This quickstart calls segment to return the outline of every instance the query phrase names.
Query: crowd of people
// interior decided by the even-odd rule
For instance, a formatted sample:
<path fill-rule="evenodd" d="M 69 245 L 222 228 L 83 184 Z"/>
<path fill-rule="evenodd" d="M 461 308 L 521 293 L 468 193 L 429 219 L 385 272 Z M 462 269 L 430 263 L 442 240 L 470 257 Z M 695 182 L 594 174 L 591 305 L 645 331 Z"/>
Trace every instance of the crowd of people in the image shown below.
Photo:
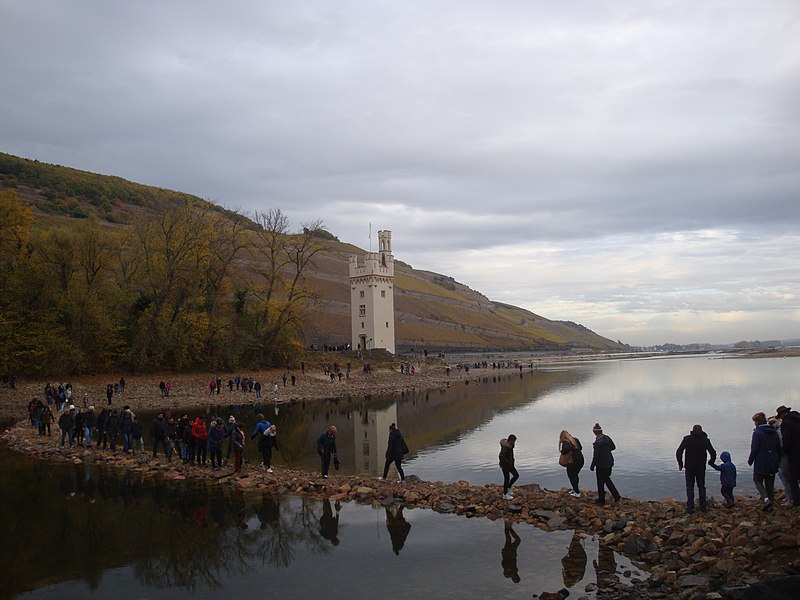
<path fill-rule="evenodd" d="M 116 450 L 119 443 L 124 453 L 146 452 L 142 425 L 130 407 L 104 407 L 97 412 L 84 393 L 83 406 L 75 406 L 72 384 L 66 383 L 44 387 L 46 403 L 34 398 L 28 405 L 29 420 L 41 436 L 51 435 L 55 423 L 60 431 L 60 446 Z M 779 406 L 771 418 L 761 411 L 752 416 L 754 427 L 747 464 L 753 467 L 753 481 L 761 499 L 764 512 L 775 507 L 775 479 L 777 475 L 782 483 L 788 500 L 795 510 L 800 510 L 800 413 L 785 406 Z M 153 458 L 157 456 L 160 448 L 168 461 L 174 456 L 187 463 L 220 468 L 234 455 L 234 472 L 241 471 L 246 437 L 239 422 L 231 415 L 227 420 L 215 415 L 208 421 L 200 416 L 190 419 L 187 413 L 177 417 L 166 409 L 153 420 L 151 432 Z M 681 441 L 676 451 L 677 468 L 685 473 L 687 513 L 695 511 L 695 488 L 700 512 L 707 512 L 706 466 L 720 473 L 720 492 L 726 506 L 734 506 L 737 469 L 729 450 L 718 455 L 707 433 L 698 423 Z M 594 436 L 590 469 L 596 474 L 597 504 L 605 505 L 607 492 L 616 503 L 622 498 L 612 478 L 616 445 L 597 422 L 592 430 Z M 572 497 L 580 497 L 580 474 L 585 464 L 584 449 L 580 440 L 564 429 L 558 438 L 559 464 L 565 467 Z M 256 440 L 264 469 L 272 473 L 272 453 L 279 448 L 276 426 L 259 413 L 250 440 Z M 400 429 L 393 422 L 389 428 L 384 470 L 379 479 L 386 480 L 391 465 L 395 467 L 400 483 L 406 479 L 401 460 L 409 451 Z M 520 477 L 515 465 L 514 450 L 517 438 L 512 434 L 500 440 L 499 464 L 503 477 L 503 499 L 513 500 L 511 489 Z M 335 426 L 331 426 L 317 438 L 317 451 L 320 457 L 322 478 L 328 478 L 331 464 L 339 469 Z M 226 382 L 229 390 L 255 391 L 260 398 L 260 384 L 252 378 L 237 375 Z M 123 396 L 126 381 L 122 377 L 117 384 L 108 384 L 109 404 L 114 395 Z M 218 377 L 209 382 L 208 393 L 219 396 L 223 381 Z M 338 364 L 325 365 L 328 374 L 343 373 Z M 163 381 L 158 385 L 165 397 L 169 394 L 170 384 Z M 274 382 L 274 396 L 277 400 L 279 383 Z M 287 385 L 290 376 L 283 375 L 283 386 Z M 504 364 L 492 364 L 492 368 L 504 368 Z M 227 441 L 227 450 L 223 461 L 223 449 Z"/>
<path fill-rule="evenodd" d="M 775 505 L 775 478 L 777 474 L 783 484 L 788 501 L 796 511 L 800 511 L 800 413 L 785 406 L 779 406 L 774 417 L 767 418 L 762 411 L 751 416 L 755 427 L 752 434 L 750 453 L 746 462 L 753 467 L 753 480 L 760 497 L 764 511 L 771 511 Z M 685 472 L 687 513 L 692 514 L 695 509 L 695 486 L 698 492 L 698 503 L 701 513 L 708 510 L 705 476 L 706 464 L 720 473 L 720 492 L 727 507 L 735 505 L 734 491 L 737 473 L 730 452 L 724 451 L 719 456 L 721 463 L 717 464 L 717 454 L 706 432 L 698 423 L 682 440 L 676 451 L 677 468 Z M 596 504 L 606 504 L 606 490 L 616 503 L 622 498 L 611 478 L 614 462 L 613 451 L 617 449 L 612 439 L 604 433 L 602 427 L 597 422 L 593 428 L 594 440 L 590 470 L 596 472 L 597 494 Z M 580 498 L 579 475 L 585 463 L 581 441 L 565 430 L 559 434 L 559 464 L 565 468 L 570 485 L 570 495 Z M 512 434 L 500 440 L 499 465 L 503 475 L 503 499 L 513 499 L 510 489 L 520 476 L 514 466 L 514 451 L 516 436 Z"/>

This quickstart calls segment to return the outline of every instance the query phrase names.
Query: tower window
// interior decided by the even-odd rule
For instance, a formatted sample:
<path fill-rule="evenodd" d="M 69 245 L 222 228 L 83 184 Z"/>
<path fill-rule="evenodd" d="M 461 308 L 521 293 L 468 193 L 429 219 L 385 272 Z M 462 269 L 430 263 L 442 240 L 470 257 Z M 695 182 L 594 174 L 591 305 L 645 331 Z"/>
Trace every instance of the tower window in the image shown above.
<path fill-rule="evenodd" d="M 363 290 L 359 292 L 360 294 L 360 298 L 364 298 L 365 297 L 365 293 Z"/>
<path fill-rule="evenodd" d="M 364 305 L 360 305 L 359 308 L 359 316 L 363 317 L 366 316 L 366 306 Z"/>
<path fill-rule="evenodd" d="M 386 322 L 386 328 L 390 327 L 389 326 L 389 322 Z"/>
<path fill-rule="evenodd" d="M 361 328 L 364 329 L 365 325 L 364 327 L 364 322 L 361 323 Z"/>
<path fill-rule="evenodd" d="M 386 293 L 385 290 L 381 290 L 381 297 L 384 298 L 386 297 Z"/>

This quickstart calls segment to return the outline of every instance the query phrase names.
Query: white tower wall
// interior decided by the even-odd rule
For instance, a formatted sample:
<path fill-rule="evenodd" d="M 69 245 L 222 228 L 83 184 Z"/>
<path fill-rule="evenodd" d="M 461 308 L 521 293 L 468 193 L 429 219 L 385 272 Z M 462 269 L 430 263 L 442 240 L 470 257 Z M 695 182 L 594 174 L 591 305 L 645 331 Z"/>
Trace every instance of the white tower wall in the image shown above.
<path fill-rule="evenodd" d="M 361 257 L 350 256 L 349 268 L 351 291 L 351 318 L 352 348 L 361 350 L 384 349 L 395 354 L 395 335 L 393 289 L 394 266 L 391 250 L 391 230 L 378 231 L 379 252 L 369 252 Z"/>

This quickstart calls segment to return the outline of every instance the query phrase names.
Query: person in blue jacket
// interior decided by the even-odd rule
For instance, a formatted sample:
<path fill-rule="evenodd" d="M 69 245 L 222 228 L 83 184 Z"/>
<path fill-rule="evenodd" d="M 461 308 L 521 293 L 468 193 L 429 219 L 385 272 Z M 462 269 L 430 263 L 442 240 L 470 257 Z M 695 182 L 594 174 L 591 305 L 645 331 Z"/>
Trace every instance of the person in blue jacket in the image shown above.
<path fill-rule="evenodd" d="M 211 462 L 212 468 L 222 468 L 222 447 L 224 442 L 225 432 L 222 419 L 218 418 L 208 432 L 207 445 L 208 443 L 208 450 L 211 457 Z"/>
<path fill-rule="evenodd" d="M 337 430 L 335 426 L 330 426 L 328 430 L 322 433 L 317 440 L 317 451 L 321 458 L 321 473 L 323 478 L 328 478 L 328 472 L 332 456 L 337 461 L 336 434 Z"/>
<path fill-rule="evenodd" d="M 764 413 L 760 412 L 753 415 L 752 420 L 756 426 L 753 432 L 751 442 L 751 450 L 747 464 L 753 466 L 753 480 L 763 502 L 763 511 L 770 511 L 774 505 L 774 485 L 775 475 L 778 471 L 781 451 L 780 442 L 777 430 L 768 424 Z"/>
<path fill-rule="evenodd" d="M 736 486 L 736 467 L 732 461 L 729 451 L 723 451 L 720 455 L 721 465 L 709 463 L 711 467 L 720 472 L 721 493 L 728 507 L 734 506 L 734 502 L 733 490 Z"/>

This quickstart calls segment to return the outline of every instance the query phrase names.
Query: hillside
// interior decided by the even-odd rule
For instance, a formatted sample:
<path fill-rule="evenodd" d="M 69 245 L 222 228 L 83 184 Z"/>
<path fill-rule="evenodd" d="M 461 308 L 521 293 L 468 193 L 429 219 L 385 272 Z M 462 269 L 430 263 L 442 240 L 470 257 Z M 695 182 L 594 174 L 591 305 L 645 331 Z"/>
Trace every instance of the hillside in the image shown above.
<path fill-rule="evenodd" d="M 553 321 L 524 309 L 491 301 L 483 295 L 445 275 L 418 270 L 402 262 L 402 250 L 395 261 L 395 304 L 397 347 L 398 352 L 425 348 L 432 352 L 474 350 L 611 351 L 624 349 L 621 345 L 572 322 Z M 234 218 L 236 214 L 194 196 L 65 167 L 46 164 L 0 153 L 0 189 L 13 189 L 23 204 L 30 206 L 36 219 L 46 227 L 53 224 L 92 217 L 112 228 L 132 223 L 143 215 L 156 215 L 190 202 L 204 205 L 222 218 Z M 303 326 L 304 344 L 343 344 L 350 341 L 350 325 L 348 257 L 363 250 L 326 235 L 321 241 L 323 248 L 306 274 L 308 285 L 321 297 Z M 256 223 L 246 222 L 247 229 L 257 229 Z M 238 258 L 242 266 L 247 267 L 246 259 Z"/>

